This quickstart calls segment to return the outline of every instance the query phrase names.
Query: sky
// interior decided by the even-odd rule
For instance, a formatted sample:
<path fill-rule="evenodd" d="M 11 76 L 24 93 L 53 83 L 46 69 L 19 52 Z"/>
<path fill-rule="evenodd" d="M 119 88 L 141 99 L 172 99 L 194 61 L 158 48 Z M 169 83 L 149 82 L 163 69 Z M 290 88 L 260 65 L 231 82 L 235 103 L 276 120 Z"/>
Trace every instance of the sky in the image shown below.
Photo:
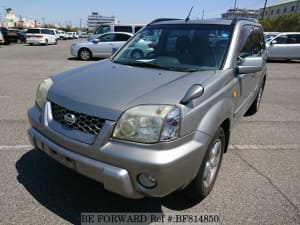
<path fill-rule="evenodd" d="M 187 15 L 191 7 L 193 6 L 193 10 L 191 14 L 191 19 L 200 18 L 217 18 L 228 9 L 234 6 L 235 0 L 152 0 L 150 1 L 140 0 L 59 0 L 0 0 L 0 9 L 1 17 L 2 19 L 5 12 L 5 8 L 12 8 L 16 15 L 26 18 L 31 18 L 38 19 L 40 23 L 53 24 L 63 26 L 70 23 L 74 26 L 79 26 L 81 20 L 82 26 L 86 26 L 86 22 L 89 14 L 94 11 L 99 13 L 104 16 L 114 16 L 118 18 L 121 23 L 147 23 L 156 18 L 185 18 Z M 265 0 L 236 0 L 236 5 L 238 8 L 257 9 L 264 7 Z M 268 5 L 278 1 L 276 0 L 268 0 Z"/>

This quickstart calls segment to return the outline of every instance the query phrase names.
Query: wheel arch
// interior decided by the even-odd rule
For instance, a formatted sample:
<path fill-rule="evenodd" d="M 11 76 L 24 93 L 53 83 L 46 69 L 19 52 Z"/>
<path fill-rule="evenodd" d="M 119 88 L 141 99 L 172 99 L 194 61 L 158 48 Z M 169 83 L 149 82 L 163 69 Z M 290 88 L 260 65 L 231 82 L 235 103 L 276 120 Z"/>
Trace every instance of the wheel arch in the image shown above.
<path fill-rule="evenodd" d="M 225 99 L 221 101 L 220 101 L 212 106 L 205 114 L 201 120 L 199 124 L 197 129 L 200 131 L 205 133 L 211 136 L 213 136 L 218 128 L 222 127 L 225 133 L 225 137 L 226 139 L 224 153 L 227 152 L 228 147 L 229 143 L 230 134 L 233 112 L 233 102 L 228 98 Z"/>
<path fill-rule="evenodd" d="M 86 50 L 90 52 L 91 56 L 90 58 L 91 60 L 94 56 L 93 55 L 93 51 L 87 47 L 85 46 L 80 48 L 79 47 L 77 54 L 80 59 L 80 54 L 82 50 Z"/>

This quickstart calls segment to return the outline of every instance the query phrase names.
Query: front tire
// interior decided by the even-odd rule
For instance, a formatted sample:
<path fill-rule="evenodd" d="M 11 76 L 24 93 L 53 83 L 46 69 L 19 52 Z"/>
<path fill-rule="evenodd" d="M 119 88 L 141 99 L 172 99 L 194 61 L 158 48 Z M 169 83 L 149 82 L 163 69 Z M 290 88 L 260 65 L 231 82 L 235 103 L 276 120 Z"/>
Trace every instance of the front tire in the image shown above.
<path fill-rule="evenodd" d="M 225 134 L 223 128 L 219 127 L 216 132 L 211 141 L 208 148 L 202 163 L 195 178 L 184 190 L 184 194 L 190 199 L 198 202 L 205 198 L 212 190 L 216 180 L 221 164 L 225 147 Z"/>
<path fill-rule="evenodd" d="M 83 48 L 79 50 L 78 56 L 80 59 L 85 61 L 93 59 L 92 58 L 92 54 L 90 50 L 86 48 Z"/>
<path fill-rule="evenodd" d="M 144 55 L 142 51 L 138 49 L 134 49 L 131 53 L 131 58 L 138 59 L 144 58 Z"/>

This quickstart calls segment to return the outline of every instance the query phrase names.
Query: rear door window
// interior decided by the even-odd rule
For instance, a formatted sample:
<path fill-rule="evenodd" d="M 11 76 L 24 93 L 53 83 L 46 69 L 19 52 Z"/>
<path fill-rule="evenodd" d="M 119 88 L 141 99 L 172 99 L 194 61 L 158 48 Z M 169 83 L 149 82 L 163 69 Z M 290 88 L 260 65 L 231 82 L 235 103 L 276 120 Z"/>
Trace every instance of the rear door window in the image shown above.
<path fill-rule="evenodd" d="M 103 35 L 101 38 L 100 36 L 100 40 L 99 38 L 100 42 L 112 42 L 114 39 L 114 34 L 106 34 L 108 35 Z"/>
<path fill-rule="evenodd" d="M 114 41 L 126 41 L 131 37 L 129 35 L 123 34 L 115 34 Z"/>

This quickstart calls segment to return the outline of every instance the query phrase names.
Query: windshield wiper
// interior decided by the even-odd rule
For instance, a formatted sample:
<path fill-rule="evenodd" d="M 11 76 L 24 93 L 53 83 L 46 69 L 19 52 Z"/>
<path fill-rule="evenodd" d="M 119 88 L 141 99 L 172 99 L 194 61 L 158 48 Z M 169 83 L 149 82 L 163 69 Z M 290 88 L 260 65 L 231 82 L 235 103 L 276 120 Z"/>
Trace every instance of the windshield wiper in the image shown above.
<path fill-rule="evenodd" d="M 137 61 L 133 62 L 128 62 L 123 64 L 127 65 L 141 67 L 155 68 L 169 70 L 175 70 L 174 67 L 163 65 L 151 62 L 146 62 Z"/>

